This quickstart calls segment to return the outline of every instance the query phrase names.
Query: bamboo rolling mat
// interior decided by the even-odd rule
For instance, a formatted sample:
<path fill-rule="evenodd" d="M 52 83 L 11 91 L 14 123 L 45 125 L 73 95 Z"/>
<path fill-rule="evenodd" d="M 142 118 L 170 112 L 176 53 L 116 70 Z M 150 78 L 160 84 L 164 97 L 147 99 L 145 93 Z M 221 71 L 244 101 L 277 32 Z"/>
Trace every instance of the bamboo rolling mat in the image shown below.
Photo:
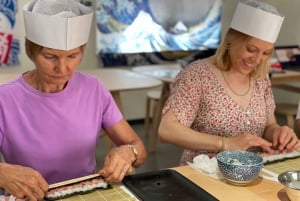
<path fill-rule="evenodd" d="M 283 172 L 295 170 L 300 170 L 300 158 L 295 158 L 297 159 L 290 159 L 283 161 L 281 161 L 274 163 L 266 165 L 264 165 L 264 168 L 277 174 L 279 174 Z"/>
<path fill-rule="evenodd" d="M 58 201 L 138 201 L 138 199 L 134 197 L 120 186 L 113 185 L 112 188 L 106 189 L 101 189 L 94 191 L 90 193 L 79 195 L 75 195 L 71 197 L 57 200 Z"/>

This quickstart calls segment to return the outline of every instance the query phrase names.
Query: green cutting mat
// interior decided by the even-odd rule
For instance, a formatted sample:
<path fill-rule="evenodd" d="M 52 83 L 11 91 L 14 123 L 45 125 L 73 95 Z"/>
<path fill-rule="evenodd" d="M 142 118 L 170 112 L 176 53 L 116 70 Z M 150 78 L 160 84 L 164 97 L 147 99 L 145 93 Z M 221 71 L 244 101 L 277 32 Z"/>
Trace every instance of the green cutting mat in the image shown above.
<path fill-rule="evenodd" d="M 76 195 L 68 198 L 58 200 L 61 201 L 138 201 L 138 199 L 134 197 L 129 193 L 125 190 L 119 186 L 114 186 L 113 184 L 112 188 L 108 189 L 100 189 L 87 194 L 80 195 Z"/>

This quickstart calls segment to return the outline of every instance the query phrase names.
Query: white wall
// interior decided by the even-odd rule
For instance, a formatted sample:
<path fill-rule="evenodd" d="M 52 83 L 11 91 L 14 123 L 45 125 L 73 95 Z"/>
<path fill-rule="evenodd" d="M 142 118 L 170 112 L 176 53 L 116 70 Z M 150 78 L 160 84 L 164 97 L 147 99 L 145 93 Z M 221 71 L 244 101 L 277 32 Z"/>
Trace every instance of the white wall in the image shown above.
<path fill-rule="evenodd" d="M 278 8 L 279 12 L 285 16 L 285 20 L 277 41 L 276 45 L 292 45 L 300 43 L 300 29 L 299 16 L 300 0 L 291 0 L 287 1 L 279 0 L 266 0 L 264 1 L 270 3 Z M 125 116 L 129 120 L 139 119 L 144 118 L 145 102 L 145 96 L 146 90 L 138 90 L 140 91 L 126 92 L 121 94 Z M 25 54 L 24 47 L 24 35 L 25 37 L 24 28 L 22 14 L 22 9 L 24 5 L 29 0 L 19 0 L 19 11 L 17 15 L 18 21 L 16 22 L 20 23 L 20 39 L 21 53 L 20 57 L 21 63 L 19 66 L 11 67 L 4 67 L 0 68 L 0 74 L 2 70 L 3 71 L 8 71 L 13 68 L 17 68 L 26 70 L 33 68 L 32 64 Z M 96 55 L 96 30 L 94 25 L 91 31 L 89 43 L 87 44 L 86 53 L 82 63 L 80 64 L 79 69 L 86 68 L 101 68 L 102 66 Z M 224 34 L 229 25 L 237 3 L 240 1 L 236 0 L 223 0 L 223 8 L 222 25 L 224 32 L 221 34 Z M 299 98 L 299 94 L 289 93 L 285 92 L 281 90 L 274 90 L 275 96 L 276 101 L 286 101 L 287 94 L 289 98 L 289 102 L 297 103 Z M 94 7 L 96 0 L 91 0 Z M 196 4 L 196 0 L 192 1 Z"/>

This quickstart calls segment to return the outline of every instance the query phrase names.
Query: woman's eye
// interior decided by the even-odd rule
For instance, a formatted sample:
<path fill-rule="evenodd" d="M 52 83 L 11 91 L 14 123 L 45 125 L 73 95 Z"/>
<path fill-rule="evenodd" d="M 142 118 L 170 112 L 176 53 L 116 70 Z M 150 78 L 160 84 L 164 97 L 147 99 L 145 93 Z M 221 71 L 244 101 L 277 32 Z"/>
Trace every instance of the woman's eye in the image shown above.
<path fill-rule="evenodd" d="M 55 57 L 51 55 L 45 55 L 43 56 L 47 59 L 54 59 Z"/>
<path fill-rule="evenodd" d="M 74 58 L 78 57 L 77 56 L 77 54 L 71 54 L 73 55 L 69 55 L 68 57 L 73 59 Z"/>
<path fill-rule="evenodd" d="M 269 56 L 273 55 L 272 54 L 272 53 L 267 52 L 265 53 L 264 54 L 264 55 Z"/>
<path fill-rule="evenodd" d="M 257 52 L 256 51 L 256 49 L 248 48 L 246 49 L 251 53 Z"/>

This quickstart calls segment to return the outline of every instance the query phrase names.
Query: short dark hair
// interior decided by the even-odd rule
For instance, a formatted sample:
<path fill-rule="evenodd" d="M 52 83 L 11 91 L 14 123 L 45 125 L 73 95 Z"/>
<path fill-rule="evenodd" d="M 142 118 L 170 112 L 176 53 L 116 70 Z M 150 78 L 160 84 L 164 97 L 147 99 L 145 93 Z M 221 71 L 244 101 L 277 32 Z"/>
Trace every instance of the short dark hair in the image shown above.
<path fill-rule="evenodd" d="M 25 39 L 25 48 L 27 56 L 32 60 L 34 60 L 35 55 L 41 52 L 43 48 L 43 46 L 41 46 L 31 41 L 26 38 Z"/>
<path fill-rule="evenodd" d="M 26 55 L 33 61 L 35 56 L 41 52 L 44 47 L 44 46 L 39 45 L 31 41 L 25 37 L 25 45 Z M 80 47 L 82 51 L 83 54 L 85 49 L 86 44 L 82 45 Z"/>

